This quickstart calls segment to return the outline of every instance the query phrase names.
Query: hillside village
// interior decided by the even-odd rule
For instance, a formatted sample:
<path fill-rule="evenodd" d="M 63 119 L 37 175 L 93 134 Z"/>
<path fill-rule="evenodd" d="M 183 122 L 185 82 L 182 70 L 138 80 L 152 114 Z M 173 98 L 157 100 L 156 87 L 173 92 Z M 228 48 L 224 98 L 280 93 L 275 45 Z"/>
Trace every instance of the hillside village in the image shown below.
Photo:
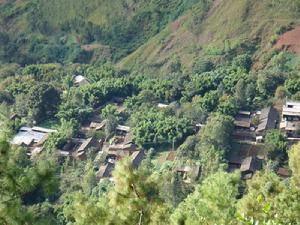
<path fill-rule="evenodd" d="M 300 12 L 300 0 L 294 0 L 40 0 L 0 0 L 0 225 L 231 225 L 300 225 Z"/>
<path fill-rule="evenodd" d="M 300 139 L 300 135 L 299 131 L 300 125 L 300 102 L 292 101 L 286 99 L 281 106 L 271 106 L 255 111 L 244 111 L 240 110 L 234 118 L 234 130 L 232 136 L 232 140 L 238 144 L 238 147 L 230 150 L 227 157 L 228 163 L 228 171 L 232 172 L 236 170 L 240 170 L 243 179 L 250 179 L 255 172 L 263 168 L 263 163 L 267 156 L 264 147 L 264 137 L 267 131 L 275 129 L 281 130 L 285 135 L 290 145 L 297 143 Z M 103 119 L 95 114 L 80 128 L 80 137 L 71 137 L 66 143 L 58 152 L 61 157 L 70 157 L 76 160 L 85 160 L 90 151 L 97 154 L 94 160 L 95 173 L 98 180 L 105 178 L 111 178 L 113 169 L 118 161 L 125 157 L 130 157 L 133 167 L 137 168 L 146 157 L 147 151 L 141 147 L 134 143 L 134 139 L 132 131 L 130 127 L 118 124 L 113 133 L 104 139 L 100 139 L 94 136 L 89 138 L 86 138 L 89 131 L 104 131 L 107 120 Z M 14 145 L 22 146 L 26 148 L 28 157 L 35 157 L 35 155 L 41 153 L 44 149 L 43 145 L 51 133 L 58 132 L 55 130 L 34 126 L 36 127 L 21 127 L 18 132 L 13 138 L 11 142 Z M 197 180 L 201 174 L 201 168 L 198 164 L 193 166 L 187 165 L 174 168 L 176 172 L 182 176 L 189 183 Z M 79 86 L 89 84 L 89 81 L 82 75 L 74 76 L 74 85 Z M 290 177 L 290 171 L 285 168 L 279 167 L 276 173 L 283 178 Z M 162 161 L 174 161 L 176 156 L 176 150 L 173 148 Z M 116 99 L 114 104 L 117 106 L 117 111 L 121 113 L 124 109 L 122 99 Z M 194 124 L 197 133 L 199 133 L 206 124 Z M 168 104 L 158 103 L 157 108 L 164 109 L 170 107 Z M 100 106 L 96 111 L 102 110 Z M 11 117 L 12 121 L 16 117 Z"/>

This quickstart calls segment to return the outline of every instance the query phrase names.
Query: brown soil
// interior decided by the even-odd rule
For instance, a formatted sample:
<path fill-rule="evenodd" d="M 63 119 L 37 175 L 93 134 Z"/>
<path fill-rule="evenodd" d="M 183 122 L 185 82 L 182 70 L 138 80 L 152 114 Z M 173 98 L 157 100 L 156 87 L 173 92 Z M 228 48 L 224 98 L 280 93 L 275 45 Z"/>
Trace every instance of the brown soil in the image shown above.
<path fill-rule="evenodd" d="M 170 151 L 166 158 L 167 161 L 174 161 L 176 156 L 176 152 L 174 151 Z"/>
<path fill-rule="evenodd" d="M 300 26 L 299 26 L 294 29 L 283 34 L 278 40 L 275 46 L 276 50 L 277 49 L 288 51 L 293 53 L 297 53 L 300 52 Z"/>

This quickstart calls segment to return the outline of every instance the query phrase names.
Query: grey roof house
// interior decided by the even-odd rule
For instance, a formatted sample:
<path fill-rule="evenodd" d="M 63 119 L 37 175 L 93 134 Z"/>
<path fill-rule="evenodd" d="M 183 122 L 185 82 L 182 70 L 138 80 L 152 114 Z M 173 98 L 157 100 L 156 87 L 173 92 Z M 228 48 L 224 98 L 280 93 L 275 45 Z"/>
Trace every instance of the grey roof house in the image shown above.
<path fill-rule="evenodd" d="M 260 133 L 261 134 L 267 130 L 271 129 L 275 129 L 278 121 L 278 114 L 276 110 L 272 107 L 266 107 L 268 108 L 263 108 L 259 117 L 259 124 L 256 130 L 256 133 Z"/>

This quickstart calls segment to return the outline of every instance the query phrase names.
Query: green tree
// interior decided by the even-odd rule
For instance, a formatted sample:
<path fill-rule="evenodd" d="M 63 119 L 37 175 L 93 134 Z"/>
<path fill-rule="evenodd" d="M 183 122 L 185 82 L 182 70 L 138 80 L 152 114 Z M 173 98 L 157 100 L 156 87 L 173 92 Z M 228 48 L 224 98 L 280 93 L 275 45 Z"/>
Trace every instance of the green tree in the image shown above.
<path fill-rule="evenodd" d="M 240 79 L 237 83 L 235 87 L 235 98 L 237 102 L 240 107 L 244 107 L 246 102 L 246 84 L 244 79 Z"/>
<path fill-rule="evenodd" d="M 201 131 L 200 134 L 200 142 L 210 144 L 218 148 L 226 150 L 230 147 L 230 142 L 231 138 L 230 138 L 233 131 L 233 121 L 232 117 L 218 114 L 214 114 L 208 119 L 207 123 Z"/>
<path fill-rule="evenodd" d="M 160 143 L 170 143 L 180 141 L 185 137 L 192 132 L 192 128 L 189 120 L 182 118 L 177 118 L 174 116 L 170 115 L 165 111 L 160 111 L 153 109 L 140 111 L 132 115 L 133 125 L 134 125 L 133 130 L 134 138 L 137 144 L 144 145 L 148 144 L 153 145 Z"/>
<path fill-rule="evenodd" d="M 289 163 L 290 169 L 291 169 L 293 173 L 292 180 L 297 188 L 300 189 L 300 143 L 297 144 L 292 146 L 291 150 L 289 152 Z"/>
<path fill-rule="evenodd" d="M 49 155 L 47 157 L 41 156 L 35 163 L 29 160 L 24 149 L 11 147 L 4 137 L 1 136 L 0 143 L 0 191 L 0 224 L 34 224 L 39 218 L 41 211 L 37 214 L 32 209 L 42 203 L 46 198 L 55 199 L 58 186 L 58 181 L 56 175 L 56 163 L 55 159 Z M 49 217 L 52 214 L 48 214 Z"/>
<path fill-rule="evenodd" d="M 72 137 L 75 131 L 76 124 L 74 121 L 74 120 L 67 121 L 63 119 L 61 120 L 61 124 L 58 130 L 58 132 L 51 133 L 48 138 L 44 145 L 45 148 L 50 151 L 55 150 L 62 148 L 65 143 L 67 140 L 68 139 Z"/>
<path fill-rule="evenodd" d="M 44 120 L 44 119 L 51 118 L 56 114 L 60 100 L 60 95 L 57 89 L 55 88 L 51 85 L 44 83 L 42 83 L 31 88 L 29 92 L 23 100 L 26 100 L 24 106 L 24 102 L 18 102 L 16 103 L 21 104 L 26 108 L 27 116 L 29 120 L 29 121 L 38 123 Z M 16 106 L 19 107 L 23 107 L 21 106 Z"/>
<path fill-rule="evenodd" d="M 285 87 L 283 86 L 278 86 L 276 89 L 275 93 L 275 97 L 279 100 L 283 100 L 285 99 L 287 95 L 287 91 Z"/>
<path fill-rule="evenodd" d="M 270 171 L 260 172 L 256 173 L 252 179 L 247 183 L 248 188 L 246 193 L 243 198 L 239 200 L 238 205 L 238 214 L 246 216 L 248 218 L 252 218 L 259 221 L 266 221 L 273 218 L 272 215 L 272 206 L 274 199 L 278 194 L 282 193 L 285 188 L 281 181 L 275 174 Z"/>
<path fill-rule="evenodd" d="M 250 55 L 246 54 L 242 55 L 239 55 L 233 59 L 232 66 L 241 68 L 247 71 L 248 72 L 250 71 L 252 64 L 252 60 Z"/>
<path fill-rule="evenodd" d="M 265 146 L 267 150 L 268 154 L 268 157 L 273 160 L 277 160 L 280 162 L 284 160 L 286 158 L 287 154 L 287 143 L 286 139 L 282 133 L 278 130 L 268 130 L 265 136 Z"/>
<path fill-rule="evenodd" d="M 239 107 L 238 108 L 238 103 L 236 103 L 240 100 L 237 101 L 235 97 L 227 96 L 222 96 L 219 101 L 221 103 L 219 103 L 217 111 L 225 115 L 233 116 L 236 115 L 237 112 Z"/>
<path fill-rule="evenodd" d="M 181 160 L 186 160 L 191 159 L 189 160 L 196 159 L 198 155 L 198 150 L 197 152 L 196 147 L 200 140 L 199 135 L 193 135 L 191 136 L 190 136 L 185 140 L 183 144 L 182 144 L 178 147 L 176 156 Z"/>
<path fill-rule="evenodd" d="M 207 60 L 198 59 L 200 60 L 195 61 L 192 67 L 193 72 L 196 73 L 200 74 L 201 73 L 210 71 L 214 69 L 214 65 L 211 61 Z"/>
<path fill-rule="evenodd" d="M 109 136 L 114 133 L 118 124 L 118 119 L 117 121 L 116 117 L 112 116 L 109 116 L 107 120 L 106 118 L 105 131 L 104 130 L 105 134 L 105 142 Z"/>
<path fill-rule="evenodd" d="M 90 224 L 91 225 L 98 225 L 118 224 L 117 215 L 111 215 L 109 209 L 107 206 L 107 202 L 105 198 L 98 198 L 94 196 L 87 196 L 81 192 L 75 192 L 65 200 L 69 203 L 63 206 L 63 214 L 66 221 L 73 224 L 80 225 Z"/>
<path fill-rule="evenodd" d="M 204 180 L 202 184 L 197 186 L 195 191 L 191 194 L 182 202 L 171 216 L 172 224 L 187 224 L 191 225 L 195 224 L 236 224 L 233 218 L 234 218 L 236 211 L 236 197 L 238 193 L 239 175 L 235 173 L 231 174 L 228 174 L 224 172 L 219 172 L 208 177 Z"/>
<path fill-rule="evenodd" d="M 113 175 L 115 182 L 114 188 L 108 193 L 109 205 L 120 219 L 120 224 L 155 224 L 159 222 L 158 224 L 163 224 L 167 223 L 169 216 L 167 208 L 159 196 L 159 189 L 156 181 L 147 170 L 141 169 L 135 170 L 132 168 L 130 160 L 127 158 L 118 163 Z"/>
<path fill-rule="evenodd" d="M 110 117 L 116 117 L 114 118 L 118 119 L 120 115 L 119 114 L 117 110 L 117 107 L 115 105 L 110 104 L 106 105 L 101 111 L 101 114 L 102 118 L 107 119 Z"/>
<path fill-rule="evenodd" d="M 79 121 L 79 122 L 83 121 L 92 113 L 93 109 L 93 108 L 84 101 L 84 97 L 83 95 L 79 90 L 75 88 L 71 88 L 67 93 L 64 93 L 62 99 L 62 103 L 60 104 L 58 112 L 56 116 L 60 119 L 70 120 L 74 119 Z"/>
<path fill-rule="evenodd" d="M 92 162 L 90 161 L 88 161 L 85 166 L 84 176 L 83 176 L 81 185 L 82 187 L 83 192 L 86 196 L 90 196 L 94 187 L 95 187 L 97 183 L 96 178 L 96 177 Z"/>
<path fill-rule="evenodd" d="M 273 96 L 277 87 L 277 86 L 281 85 L 284 81 L 284 76 L 279 72 L 275 70 L 263 70 L 265 71 L 261 71 L 258 73 L 257 84 L 257 88 L 260 94 L 264 97 Z"/>

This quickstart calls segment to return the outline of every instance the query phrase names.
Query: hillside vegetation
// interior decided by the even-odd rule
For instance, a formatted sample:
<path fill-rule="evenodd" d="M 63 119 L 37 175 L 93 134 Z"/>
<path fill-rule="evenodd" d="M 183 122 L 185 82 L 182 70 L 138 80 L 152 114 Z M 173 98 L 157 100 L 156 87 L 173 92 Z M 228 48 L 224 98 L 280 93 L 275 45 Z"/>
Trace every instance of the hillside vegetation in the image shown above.
<path fill-rule="evenodd" d="M 296 225 L 300 224 L 300 46 L 300 0 L 0 0 L 0 225 L 211 225 Z"/>
<path fill-rule="evenodd" d="M 167 26 L 164 30 L 150 40 L 133 53 L 123 59 L 120 63 L 121 68 L 136 69 L 142 69 L 139 65 L 143 62 L 143 69 L 150 70 L 158 70 L 162 67 L 166 67 L 171 60 L 176 56 L 185 67 L 190 68 L 198 57 L 208 56 L 214 60 L 219 60 L 221 55 L 225 52 L 239 47 L 242 45 L 252 47 L 255 54 L 255 58 L 258 59 L 271 49 L 278 35 L 288 27 L 299 23 L 300 13 L 299 1 L 289 0 L 280 0 L 276 1 L 268 0 L 259 1 L 239 0 L 217 0 L 210 4 L 199 3 L 193 9 L 189 10 L 186 14 Z M 209 1 L 199 1 L 202 2 L 211 2 Z"/>
<path fill-rule="evenodd" d="M 94 0 L 90 1 L 78 0 L 75 1 L 71 0 L 38 0 L 32 1 L 24 0 L 22 1 L 8 1 L 1 4 L 0 13 L 1 35 L 3 40 L 1 44 L 7 44 L 10 46 L 2 46 L 5 56 L 1 57 L 3 62 L 17 61 L 23 64 L 35 62 L 51 62 L 55 61 L 62 62 L 66 61 L 87 62 L 93 58 L 91 52 L 82 50 L 81 46 L 85 44 L 97 43 L 102 44 L 97 46 L 98 50 L 94 58 L 97 62 L 98 58 L 105 60 L 117 60 L 133 51 L 138 47 L 165 27 L 165 25 L 174 20 L 197 1 L 177 0 L 172 1 L 168 0 L 161 1 L 155 0 L 148 1 L 116 0 L 112 2 L 107 0 Z"/>

